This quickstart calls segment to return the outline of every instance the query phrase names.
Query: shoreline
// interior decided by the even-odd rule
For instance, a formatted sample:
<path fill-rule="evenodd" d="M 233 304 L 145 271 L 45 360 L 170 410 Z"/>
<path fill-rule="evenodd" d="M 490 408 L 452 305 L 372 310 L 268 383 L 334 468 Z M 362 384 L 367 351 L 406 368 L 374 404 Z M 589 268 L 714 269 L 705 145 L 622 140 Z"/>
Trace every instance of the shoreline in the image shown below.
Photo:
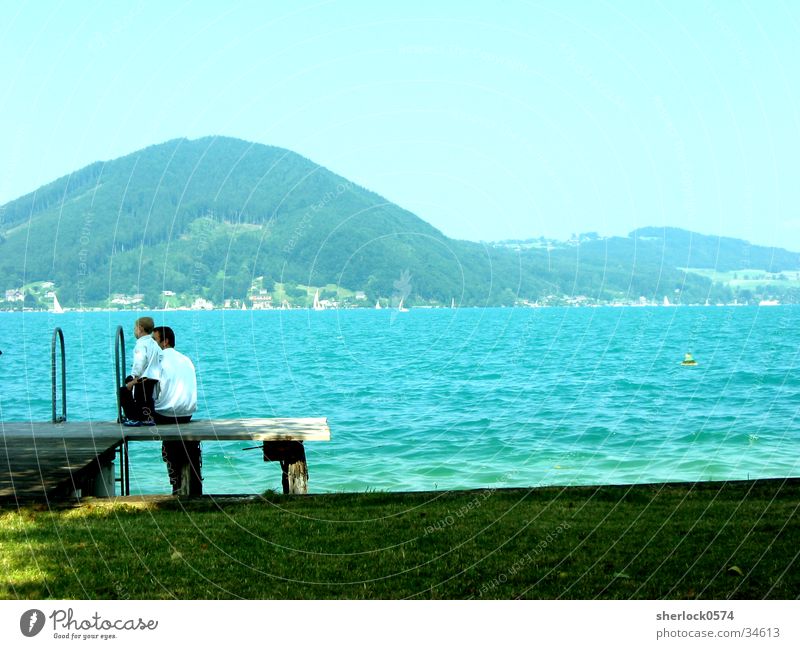
<path fill-rule="evenodd" d="M 405 307 L 409 310 L 423 311 L 493 309 L 517 309 L 524 310 L 555 309 L 589 309 L 606 308 L 659 309 L 708 308 L 712 309 L 725 308 L 756 308 L 779 307 L 797 307 L 797 303 L 761 304 L 742 304 L 738 303 L 714 304 L 671 304 L 667 306 L 656 304 L 626 304 L 605 303 L 601 304 L 580 304 L 489 306 L 459 306 L 455 307 L 426 305 L 410 306 Z M 162 313 L 185 312 L 195 313 L 212 312 L 238 312 L 251 313 L 256 312 L 317 311 L 339 312 L 344 311 L 380 311 L 397 312 L 395 307 L 383 307 L 379 310 L 372 307 L 355 307 L 315 309 L 311 307 L 292 307 L 286 308 L 252 308 L 248 309 L 226 308 L 196 309 L 188 308 L 168 308 L 115 309 L 102 307 L 78 309 L 65 307 L 61 313 L 49 310 L 27 309 L 0 309 L 0 313 L 61 315 L 67 313 Z"/>
<path fill-rule="evenodd" d="M 719 490 L 723 488 L 742 489 L 796 487 L 800 491 L 800 476 L 784 477 L 687 481 L 670 481 L 635 483 L 613 483 L 570 485 L 536 485 L 524 487 L 469 487 L 441 490 L 389 490 L 312 492 L 305 494 L 296 494 L 288 497 L 302 499 L 319 499 L 375 495 L 415 499 L 429 497 L 435 499 L 445 496 L 464 497 L 487 493 L 512 495 L 547 494 L 555 493 L 577 497 L 600 491 L 649 492 L 659 492 L 665 490 L 696 492 Z M 226 503 L 235 504 L 258 502 L 282 495 L 270 489 L 263 493 L 204 493 L 200 496 L 180 497 L 165 493 L 157 494 L 133 494 L 128 496 L 64 498 L 56 499 L 45 496 L 23 500 L 14 496 L 0 497 L 0 514 L 12 505 L 22 508 L 30 506 L 36 507 L 45 502 L 53 509 L 64 509 L 79 508 L 87 504 L 98 507 L 137 503 L 146 504 L 191 503 L 213 502 L 217 505 Z"/>

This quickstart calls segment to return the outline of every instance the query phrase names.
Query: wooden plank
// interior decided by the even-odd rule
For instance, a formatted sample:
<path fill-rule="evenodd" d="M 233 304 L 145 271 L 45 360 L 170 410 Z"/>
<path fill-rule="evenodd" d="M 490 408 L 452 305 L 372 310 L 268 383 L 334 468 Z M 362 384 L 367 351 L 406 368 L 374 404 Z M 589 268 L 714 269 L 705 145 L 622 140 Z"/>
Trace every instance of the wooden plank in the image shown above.
<path fill-rule="evenodd" d="M 153 441 L 189 440 L 252 441 L 330 441 L 331 435 L 326 418 L 254 418 L 250 419 L 210 420 L 194 420 L 187 424 L 175 424 L 127 428 L 115 422 L 67 422 L 56 424 L 48 422 L 0 422 L 0 433 L 8 437 L 34 438 L 38 440 L 70 439 L 83 439 L 83 444 L 90 445 L 94 439 L 99 449 L 110 440 Z"/>
<path fill-rule="evenodd" d="M 209 420 L 196 420 L 187 424 L 163 425 L 149 427 L 125 428 L 125 438 L 131 441 L 155 440 L 168 441 L 216 441 L 330 441 L 331 435 L 326 418 L 265 418 L 259 419 Z"/>
<path fill-rule="evenodd" d="M 124 428 L 117 423 L 97 422 L 70 422 L 55 424 L 48 422 L 0 422 L 0 435 L 10 438 L 33 438 L 45 440 L 62 439 L 78 439 L 89 440 L 96 439 L 99 445 L 105 444 L 106 439 L 121 440 L 124 434 Z"/>
<path fill-rule="evenodd" d="M 92 468 L 98 458 L 126 441 L 192 441 L 297 442 L 330 440 L 331 435 L 326 418 L 257 418 L 259 419 L 197 420 L 187 424 L 129 428 L 114 422 L 66 422 L 55 424 L 48 422 L 0 422 L 0 498 L 40 498 Z M 308 481 L 307 470 L 299 465 L 292 470 L 292 481 L 297 484 L 296 491 L 303 492 L 303 483 Z"/>
<path fill-rule="evenodd" d="M 73 480 L 80 480 L 79 475 L 94 464 L 99 456 L 112 452 L 121 441 L 119 436 L 104 439 L 101 443 L 96 439 L 68 439 L 61 437 L 40 437 L 29 433 L 25 435 L 12 436 L 6 433 L 0 434 L 0 498 L 17 498 L 21 499 L 42 498 L 65 483 L 69 483 Z"/>

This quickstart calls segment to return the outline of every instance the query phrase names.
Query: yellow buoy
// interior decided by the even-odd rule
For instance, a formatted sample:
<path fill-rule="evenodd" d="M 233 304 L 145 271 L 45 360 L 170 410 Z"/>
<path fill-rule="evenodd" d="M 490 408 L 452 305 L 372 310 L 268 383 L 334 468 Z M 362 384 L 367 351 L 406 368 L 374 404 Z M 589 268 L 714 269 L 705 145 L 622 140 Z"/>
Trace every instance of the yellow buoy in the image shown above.
<path fill-rule="evenodd" d="M 686 366 L 693 366 L 697 365 L 697 362 L 690 353 L 686 353 L 684 359 L 681 363 L 681 365 Z"/>

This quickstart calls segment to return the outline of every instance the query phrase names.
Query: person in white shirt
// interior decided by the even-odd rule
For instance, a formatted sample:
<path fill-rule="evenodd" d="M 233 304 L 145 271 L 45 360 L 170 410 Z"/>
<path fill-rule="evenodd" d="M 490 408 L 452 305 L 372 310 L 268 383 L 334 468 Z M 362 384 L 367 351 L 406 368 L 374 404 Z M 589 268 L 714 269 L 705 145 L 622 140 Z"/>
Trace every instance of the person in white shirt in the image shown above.
<path fill-rule="evenodd" d="M 162 326 L 154 329 L 153 336 L 162 350 L 159 356 L 160 372 L 160 379 L 154 406 L 154 418 L 157 424 L 188 424 L 197 407 L 197 384 L 195 367 L 188 357 L 174 349 L 175 341 L 174 331 L 170 327 Z M 191 481 L 200 481 L 201 454 L 200 441 L 162 441 L 162 456 L 166 464 L 174 495 L 181 489 L 181 477 L 172 467 L 191 464 Z M 199 490 L 190 486 L 190 494 Z"/>
<path fill-rule="evenodd" d="M 131 373 L 125 380 L 125 385 L 119 388 L 120 402 L 125 418 L 122 423 L 127 426 L 146 425 L 154 425 L 154 394 L 160 378 L 159 359 L 160 347 L 152 336 L 154 325 L 153 319 L 149 317 L 142 317 L 135 320 L 134 333 L 137 340 L 133 352 L 133 361 Z"/>
<path fill-rule="evenodd" d="M 197 384 L 195 367 L 188 357 L 174 349 L 175 337 L 173 330 L 169 327 L 159 327 L 154 330 L 153 336 L 160 348 L 159 361 L 160 379 L 154 405 L 156 423 L 188 423 L 197 407 Z"/>

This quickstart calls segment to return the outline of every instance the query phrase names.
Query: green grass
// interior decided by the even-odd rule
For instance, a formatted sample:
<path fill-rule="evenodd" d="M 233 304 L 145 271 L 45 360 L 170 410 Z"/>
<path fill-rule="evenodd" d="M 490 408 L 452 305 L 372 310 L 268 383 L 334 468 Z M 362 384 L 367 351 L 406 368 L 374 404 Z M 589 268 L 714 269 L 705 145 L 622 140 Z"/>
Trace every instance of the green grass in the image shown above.
<path fill-rule="evenodd" d="M 335 292 L 338 299 L 352 298 L 356 292 L 334 284 L 327 284 L 321 287 L 299 284 L 297 284 L 297 288 L 306 291 L 305 301 L 309 305 L 313 302 L 313 298 L 317 290 L 324 291 Z M 285 283 L 275 282 L 272 294 L 274 303 L 278 305 L 285 299 L 291 302 L 299 302 L 297 298 L 290 298 L 285 291 Z M 299 298 L 301 302 L 304 298 Z"/>
<path fill-rule="evenodd" d="M 800 594 L 798 556 L 800 480 L 621 487 L 589 487 L 398 494 L 391 493 L 335 494 L 292 497 L 270 494 L 250 502 L 211 498 L 105 502 L 96 500 L 54 508 L 38 505 L 0 508 L 0 595 L 4 598 L 250 598 L 651 598 L 797 598 Z"/>

